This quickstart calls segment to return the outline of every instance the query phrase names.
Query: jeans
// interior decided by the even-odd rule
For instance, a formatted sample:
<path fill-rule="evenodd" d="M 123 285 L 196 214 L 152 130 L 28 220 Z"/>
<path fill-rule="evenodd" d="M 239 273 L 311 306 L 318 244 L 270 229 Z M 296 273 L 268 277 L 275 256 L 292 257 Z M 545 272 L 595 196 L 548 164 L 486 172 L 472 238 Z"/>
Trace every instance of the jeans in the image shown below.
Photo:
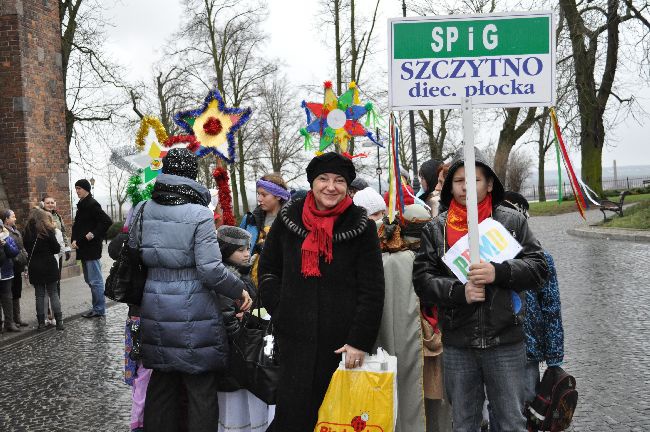
<path fill-rule="evenodd" d="M 85 282 L 90 286 L 91 290 L 93 311 L 100 315 L 105 315 L 104 281 L 102 273 L 100 260 L 82 260 L 82 268 Z"/>
<path fill-rule="evenodd" d="M 452 407 L 453 432 L 476 432 L 480 427 L 486 390 L 494 416 L 495 424 L 499 431 L 508 432 L 526 432 L 526 420 L 523 413 L 526 396 L 526 358 L 524 342 L 484 349 L 464 348 L 446 346 L 443 355 L 445 390 Z"/>
<path fill-rule="evenodd" d="M 532 402 L 536 396 L 540 379 L 539 362 L 535 361 L 527 361 L 525 369 L 525 402 Z M 501 432 L 496 422 L 494 413 L 491 405 L 489 408 L 490 432 Z"/>
<path fill-rule="evenodd" d="M 60 301 L 57 290 L 57 282 L 56 281 L 45 284 L 35 284 L 36 312 L 39 323 L 44 322 L 44 318 L 47 311 L 47 302 L 45 297 L 47 292 L 52 309 L 52 311 L 55 316 L 59 316 L 62 314 Z"/>
<path fill-rule="evenodd" d="M 180 396 L 183 385 L 187 393 L 187 430 L 193 432 L 217 432 L 219 425 L 219 411 L 217 389 L 218 372 L 208 372 L 194 375 L 177 372 L 161 372 L 157 370 L 153 370 L 147 389 L 144 410 L 144 429 L 148 432 L 178 432 L 182 421 Z"/>

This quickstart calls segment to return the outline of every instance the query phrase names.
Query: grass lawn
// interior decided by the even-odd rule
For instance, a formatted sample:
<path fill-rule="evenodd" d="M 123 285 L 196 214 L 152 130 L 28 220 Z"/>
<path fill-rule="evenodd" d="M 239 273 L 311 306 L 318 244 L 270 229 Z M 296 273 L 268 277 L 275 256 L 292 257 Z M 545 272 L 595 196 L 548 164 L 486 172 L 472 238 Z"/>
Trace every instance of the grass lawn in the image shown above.
<path fill-rule="evenodd" d="M 624 210 L 624 217 L 615 216 L 601 225 L 604 227 L 624 228 L 650 230 L 650 200 L 646 200 L 630 208 Z"/>
<path fill-rule="evenodd" d="M 549 216 L 577 211 L 578 211 L 575 201 L 571 198 L 570 200 L 564 200 L 561 204 L 556 201 L 534 202 L 530 203 L 530 208 L 529 212 L 531 216 Z M 650 194 L 640 194 L 636 195 L 627 195 L 624 204 L 650 200 Z M 619 196 L 608 197 L 610 201 L 618 202 Z"/>

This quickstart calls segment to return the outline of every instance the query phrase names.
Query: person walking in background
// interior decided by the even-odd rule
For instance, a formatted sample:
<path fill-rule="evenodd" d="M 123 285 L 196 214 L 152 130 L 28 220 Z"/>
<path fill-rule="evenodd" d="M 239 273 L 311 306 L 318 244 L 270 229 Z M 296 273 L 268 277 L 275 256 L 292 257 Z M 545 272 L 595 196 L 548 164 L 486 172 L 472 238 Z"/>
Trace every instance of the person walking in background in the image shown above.
<path fill-rule="evenodd" d="M 499 264 L 484 262 L 470 265 L 467 283 L 463 285 L 442 261 L 444 253 L 468 232 L 466 201 L 465 168 L 462 149 L 453 160 L 441 192 L 441 203 L 450 208 L 424 227 L 421 239 L 421 246 L 415 258 L 413 275 L 414 287 L 424 307 L 437 306 L 442 328 L 444 379 L 446 392 L 451 402 L 454 432 L 476 432 L 480 427 L 485 391 L 494 410 L 495 419 L 500 430 L 526 432 L 526 420 L 523 414 L 526 392 L 525 376 L 526 364 L 523 327 L 525 289 L 539 290 L 547 280 L 548 270 L 541 246 L 529 228 L 525 219 L 519 212 L 501 206 L 504 190 L 500 181 L 481 153 L 476 150 L 476 187 L 479 221 L 491 217 L 511 232 L 522 247 L 521 252 L 514 258 Z"/>
<path fill-rule="evenodd" d="M 2 312 L 4 313 L 4 326 L 1 324 L 2 320 L 0 320 L 0 331 L 16 332 L 21 331 L 14 322 L 13 311 L 12 294 L 11 289 L 14 276 L 14 263 L 13 258 L 17 256 L 20 252 L 18 246 L 8 231 L 4 226 L 4 222 L 0 218 L 0 248 L 2 248 L 0 255 L 0 300 Z"/>
<path fill-rule="evenodd" d="M 347 194 L 347 188 L 356 175 L 353 163 L 344 156 L 331 152 L 313 158 L 306 169 L 311 190 L 304 199 L 292 200 L 282 208 L 269 233 L 259 262 L 259 290 L 263 305 L 271 315 L 281 360 L 275 417 L 268 431 L 281 432 L 301 432 L 312 431 L 316 425 L 318 412 L 333 374 L 344 351 L 347 368 L 361 367 L 365 358 L 364 353 L 370 351 L 375 343 L 382 314 L 384 298 L 384 277 L 376 226 L 367 216 L 365 211 L 354 204 Z"/>
<path fill-rule="evenodd" d="M 77 211 L 72 229 L 72 248 L 77 250 L 77 259 L 81 260 L 84 279 L 91 289 L 92 299 L 92 309 L 82 315 L 86 318 L 101 317 L 105 316 L 104 282 L 100 259 L 102 255 L 102 241 L 112 223 L 111 219 L 102 209 L 100 205 L 92 196 L 90 182 L 85 179 L 80 179 L 75 184 L 75 190 L 79 199 L 77 206 Z"/>
<path fill-rule="evenodd" d="M 24 272 L 28 258 L 28 254 L 24 247 L 23 237 L 16 225 L 16 217 L 14 212 L 10 209 L 0 210 L 0 215 L 5 227 L 20 250 L 19 254 L 13 258 L 14 269 L 14 278 L 12 279 L 11 293 L 12 291 L 13 317 L 16 326 L 21 327 L 25 327 L 29 324 L 22 320 L 20 298 L 21 300 L 23 282 L 22 273 Z"/>
<path fill-rule="evenodd" d="M 59 270 L 61 271 L 64 257 L 67 262 L 71 256 L 71 249 L 68 234 L 62 217 L 56 210 L 56 201 L 51 195 L 47 195 L 43 198 L 42 205 L 43 209 L 49 212 L 52 216 L 57 229 L 60 230 L 64 244 L 62 248 L 63 257 L 59 258 Z M 57 289 L 60 298 L 60 280 L 57 287 Z"/>
<path fill-rule="evenodd" d="M 163 159 L 162 173 L 156 178 L 151 200 L 140 203 L 134 208 L 130 232 L 129 245 L 136 248 L 139 243 L 143 262 L 148 270 L 140 310 L 141 345 L 142 363 L 145 368 L 153 370 L 147 389 L 144 411 L 144 431 L 173 432 L 180 430 L 181 418 L 180 394 L 184 387 L 187 393 L 187 430 L 194 432 L 215 432 L 218 427 L 219 410 L 216 386 L 220 371 L 228 366 L 228 342 L 217 294 L 241 301 L 240 309 L 244 311 L 251 307 L 251 299 L 242 281 L 224 266 L 219 249 L 212 211 L 208 208 L 210 193 L 206 187 L 195 180 L 198 172 L 198 158 L 186 148 L 172 148 Z M 142 227 L 141 242 L 137 240 Z M 137 216 L 142 209 L 141 219 Z"/>
<path fill-rule="evenodd" d="M 57 281 L 60 279 L 56 255 L 60 252 L 60 245 L 56 237 L 56 227 L 49 213 L 39 208 L 33 208 L 26 226 L 24 239 L 26 248 L 29 252 L 29 262 L 28 267 L 29 281 L 35 287 L 36 310 L 38 325 L 37 330 L 41 331 L 45 329 L 46 295 L 51 303 L 57 330 L 64 330 L 61 306 L 57 290 Z"/>

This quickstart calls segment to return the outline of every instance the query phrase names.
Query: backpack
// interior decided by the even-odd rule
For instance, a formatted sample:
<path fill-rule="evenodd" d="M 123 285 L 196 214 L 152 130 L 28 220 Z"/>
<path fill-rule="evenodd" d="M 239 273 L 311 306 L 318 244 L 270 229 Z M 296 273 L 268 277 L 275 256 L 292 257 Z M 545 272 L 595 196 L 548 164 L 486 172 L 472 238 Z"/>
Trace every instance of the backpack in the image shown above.
<path fill-rule="evenodd" d="M 528 432 L 547 431 L 555 432 L 563 431 L 569 427 L 578 401 L 578 393 L 576 389 L 576 382 L 575 378 L 560 367 L 550 367 L 546 369 L 540 384 L 538 392 L 534 400 L 528 404 L 526 411 Z"/>

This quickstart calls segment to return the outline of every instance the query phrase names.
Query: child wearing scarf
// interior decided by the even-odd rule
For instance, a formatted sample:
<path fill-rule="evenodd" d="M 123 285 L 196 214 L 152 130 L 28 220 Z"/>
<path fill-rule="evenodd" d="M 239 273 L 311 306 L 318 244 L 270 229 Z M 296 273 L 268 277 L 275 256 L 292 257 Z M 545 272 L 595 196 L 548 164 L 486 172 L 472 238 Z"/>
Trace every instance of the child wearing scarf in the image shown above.
<path fill-rule="evenodd" d="M 413 273 L 414 287 L 423 307 L 437 306 L 444 350 L 443 362 L 445 389 L 451 403 L 454 431 L 479 430 L 486 389 L 499 430 L 526 432 L 526 420 L 523 413 L 526 394 L 525 375 L 526 359 L 523 328 L 525 290 L 540 290 L 548 276 L 548 269 L 541 246 L 529 228 L 525 218 L 520 213 L 500 205 L 505 189 L 481 152 L 476 151 L 476 182 L 479 222 L 487 218 L 492 218 L 503 225 L 522 246 L 522 251 L 514 258 L 499 264 L 484 262 L 470 266 L 467 283 L 463 285 L 443 262 L 442 258 L 449 248 L 468 233 L 464 159 L 461 151 L 454 157 L 441 192 L 441 204 L 449 208 L 425 227 L 422 233 L 421 246 L 415 258 Z"/>

